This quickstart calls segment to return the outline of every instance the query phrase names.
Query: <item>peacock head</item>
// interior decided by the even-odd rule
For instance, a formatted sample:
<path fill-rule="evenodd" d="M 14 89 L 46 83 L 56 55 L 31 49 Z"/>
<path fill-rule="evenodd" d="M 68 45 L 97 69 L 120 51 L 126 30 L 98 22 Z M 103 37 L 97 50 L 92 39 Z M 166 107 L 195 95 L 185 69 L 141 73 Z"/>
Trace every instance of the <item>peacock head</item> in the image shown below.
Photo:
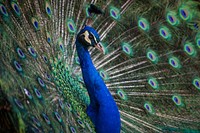
<path fill-rule="evenodd" d="M 94 47 L 98 49 L 102 52 L 103 52 L 103 49 L 100 43 L 100 40 L 99 35 L 95 29 L 89 26 L 85 26 L 79 33 L 77 36 L 77 38 L 78 42 L 82 44 L 83 46 L 88 48 L 89 47 Z"/>

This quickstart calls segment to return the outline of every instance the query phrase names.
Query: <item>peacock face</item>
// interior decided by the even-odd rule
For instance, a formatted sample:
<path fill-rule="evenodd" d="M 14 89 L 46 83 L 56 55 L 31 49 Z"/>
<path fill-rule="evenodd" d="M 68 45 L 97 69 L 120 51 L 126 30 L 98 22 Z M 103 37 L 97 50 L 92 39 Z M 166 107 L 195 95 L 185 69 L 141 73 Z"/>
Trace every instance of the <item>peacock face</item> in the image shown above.
<path fill-rule="evenodd" d="M 92 47 L 90 46 L 95 47 L 98 49 L 102 52 L 103 52 L 102 46 L 100 44 L 99 34 L 97 32 L 94 28 L 87 26 L 85 26 L 80 32 L 77 37 L 77 40 L 83 45 L 87 47 Z"/>

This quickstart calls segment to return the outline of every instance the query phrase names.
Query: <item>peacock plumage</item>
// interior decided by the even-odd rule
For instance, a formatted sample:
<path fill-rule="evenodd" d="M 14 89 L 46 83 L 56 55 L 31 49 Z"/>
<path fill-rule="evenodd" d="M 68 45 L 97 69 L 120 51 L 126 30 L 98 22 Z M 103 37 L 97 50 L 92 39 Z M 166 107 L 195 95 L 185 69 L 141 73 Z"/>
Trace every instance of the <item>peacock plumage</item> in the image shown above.
<path fill-rule="evenodd" d="M 103 15 L 93 15 L 92 27 L 98 32 L 99 36 L 100 45 L 103 50 L 103 54 L 93 47 L 89 47 L 87 54 L 91 57 L 94 69 L 100 73 L 94 73 L 99 76 L 98 80 L 104 81 L 109 91 L 113 98 L 119 110 L 122 133 L 149 132 L 200 132 L 200 32 L 199 28 L 200 24 L 200 0 L 118 0 L 93 1 L 79 0 L 81 1 L 69 0 L 0 0 L 0 95 L 0 132 L 51 132 L 60 133 L 65 132 L 78 133 L 101 132 L 96 128 L 102 124 L 96 124 L 92 118 L 88 113 L 88 106 L 92 104 L 92 99 L 90 91 L 86 90 L 91 86 L 87 84 L 86 79 L 92 78 L 83 75 L 82 63 L 85 58 L 78 53 L 78 47 L 76 41 L 77 36 L 81 31 L 91 15 L 91 4 L 101 7 Z M 99 119 L 110 122 L 109 116 L 105 115 Z M 106 107 L 107 111 L 110 112 L 112 107 Z"/>

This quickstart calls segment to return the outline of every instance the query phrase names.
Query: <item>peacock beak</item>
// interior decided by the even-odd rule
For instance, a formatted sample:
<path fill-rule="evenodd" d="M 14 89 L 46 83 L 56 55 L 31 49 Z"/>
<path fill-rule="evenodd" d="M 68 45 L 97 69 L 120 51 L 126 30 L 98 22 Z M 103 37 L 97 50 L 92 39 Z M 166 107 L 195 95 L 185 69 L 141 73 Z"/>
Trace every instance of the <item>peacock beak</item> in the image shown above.
<path fill-rule="evenodd" d="M 98 44 L 95 44 L 95 48 L 96 48 L 102 53 L 103 53 L 103 49 L 101 44 L 100 43 L 96 43 Z"/>

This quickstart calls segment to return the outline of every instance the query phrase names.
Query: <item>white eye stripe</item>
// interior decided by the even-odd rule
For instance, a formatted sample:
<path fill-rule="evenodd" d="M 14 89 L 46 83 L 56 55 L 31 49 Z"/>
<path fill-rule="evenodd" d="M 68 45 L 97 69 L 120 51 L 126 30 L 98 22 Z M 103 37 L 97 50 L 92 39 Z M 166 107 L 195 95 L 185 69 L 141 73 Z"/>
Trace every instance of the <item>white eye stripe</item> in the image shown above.
<path fill-rule="evenodd" d="M 91 34 L 93 37 L 96 44 L 97 42 L 97 40 L 94 34 L 92 33 Z"/>
<path fill-rule="evenodd" d="M 90 44 L 93 42 L 91 41 L 94 40 L 94 43 L 97 44 L 98 43 L 97 39 L 93 33 L 86 30 L 84 33 L 81 34 L 85 36 L 84 39 Z M 92 40 L 89 38 L 90 35 L 91 37 L 91 34 L 93 39 Z"/>
<path fill-rule="evenodd" d="M 86 31 L 82 34 L 86 37 L 84 37 L 86 41 L 90 44 L 91 44 L 91 40 L 89 38 L 89 33 L 90 32 Z"/>
<path fill-rule="evenodd" d="M 87 31 L 86 30 L 83 34 L 86 36 L 89 36 L 89 32 Z"/>

